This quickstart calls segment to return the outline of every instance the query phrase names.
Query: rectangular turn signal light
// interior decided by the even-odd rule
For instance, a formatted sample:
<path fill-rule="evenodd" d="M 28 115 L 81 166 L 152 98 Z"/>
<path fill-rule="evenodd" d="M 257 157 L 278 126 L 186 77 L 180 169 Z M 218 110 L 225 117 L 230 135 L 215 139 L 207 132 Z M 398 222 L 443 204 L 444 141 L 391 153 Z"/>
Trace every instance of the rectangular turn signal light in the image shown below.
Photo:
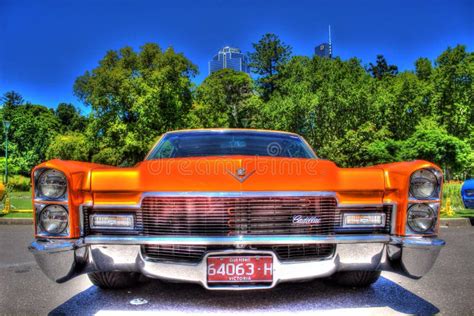
<path fill-rule="evenodd" d="M 343 227 L 385 227 L 385 214 L 381 213 L 343 213 Z"/>
<path fill-rule="evenodd" d="M 90 216 L 90 228 L 93 229 L 134 229 L 134 216 L 131 214 L 94 214 Z"/>

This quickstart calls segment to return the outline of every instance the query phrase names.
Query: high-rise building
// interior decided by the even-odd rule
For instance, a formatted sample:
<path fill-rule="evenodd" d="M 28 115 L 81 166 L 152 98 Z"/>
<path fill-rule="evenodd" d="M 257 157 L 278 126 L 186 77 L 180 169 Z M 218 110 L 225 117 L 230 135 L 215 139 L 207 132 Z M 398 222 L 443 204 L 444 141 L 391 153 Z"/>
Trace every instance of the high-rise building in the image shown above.
<path fill-rule="evenodd" d="M 331 33 L 331 29 L 329 25 L 329 32 L 328 41 L 327 43 L 323 43 L 315 47 L 315 55 L 320 57 L 331 58 L 332 58 L 332 50 Z"/>
<path fill-rule="evenodd" d="M 315 55 L 322 57 L 330 58 L 332 57 L 330 44 L 328 43 L 322 43 L 315 48 Z"/>
<path fill-rule="evenodd" d="M 245 55 L 237 48 L 226 46 L 221 49 L 212 59 L 209 63 L 209 74 L 222 69 L 227 68 L 248 73 L 249 72 L 247 59 Z"/>

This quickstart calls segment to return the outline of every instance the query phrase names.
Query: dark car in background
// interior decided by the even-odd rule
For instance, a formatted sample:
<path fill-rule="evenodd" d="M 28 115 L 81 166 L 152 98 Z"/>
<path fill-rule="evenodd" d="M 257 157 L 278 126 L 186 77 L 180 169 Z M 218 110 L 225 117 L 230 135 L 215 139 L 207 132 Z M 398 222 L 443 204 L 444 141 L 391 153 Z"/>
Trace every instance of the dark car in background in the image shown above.
<path fill-rule="evenodd" d="M 463 184 L 461 190 L 461 194 L 463 202 L 465 208 L 471 209 L 474 208 L 474 179 L 467 179 Z"/>

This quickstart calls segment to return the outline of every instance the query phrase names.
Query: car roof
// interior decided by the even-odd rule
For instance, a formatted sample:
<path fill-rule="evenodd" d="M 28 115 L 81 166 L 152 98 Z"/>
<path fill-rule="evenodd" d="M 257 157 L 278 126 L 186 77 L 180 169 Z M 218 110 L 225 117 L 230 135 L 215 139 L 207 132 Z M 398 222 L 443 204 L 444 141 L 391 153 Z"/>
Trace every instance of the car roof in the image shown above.
<path fill-rule="evenodd" d="M 474 189 L 474 178 L 472 179 L 468 179 L 463 183 L 462 188 L 465 189 Z"/>
<path fill-rule="evenodd" d="M 300 137 L 300 135 L 291 132 L 274 130 L 261 129 L 257 129 L 235 128 L 201 128 L 199 129 L 184 129 L 166 132 L 165 134 L 181 133 L 194 132 L 234 132 L 232 131 L 250 132 L 273 133 L 286 134 Z"/>

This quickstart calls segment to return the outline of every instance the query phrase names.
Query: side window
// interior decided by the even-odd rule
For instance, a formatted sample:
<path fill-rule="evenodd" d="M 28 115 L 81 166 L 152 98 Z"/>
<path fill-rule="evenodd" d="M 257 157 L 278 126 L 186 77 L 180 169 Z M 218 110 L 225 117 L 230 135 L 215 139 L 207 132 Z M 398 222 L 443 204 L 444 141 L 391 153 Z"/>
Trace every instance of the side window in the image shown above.
<path fill-rule="evenodd" d="M 287 148 L 288 157 L 306 157 L 307 155 L 307 153 L 303 147 L 298 143 L 291 143 Z"/>
<path fill-rule="evenodd" d="M 160 148 L 158 149 L 157 156 L 153 158 L 172 158 L 174 153 L 174 149 L 175 149 L 171 142 L 167 140 L 165 140 L 161 145 L 160 143 Z"/>

